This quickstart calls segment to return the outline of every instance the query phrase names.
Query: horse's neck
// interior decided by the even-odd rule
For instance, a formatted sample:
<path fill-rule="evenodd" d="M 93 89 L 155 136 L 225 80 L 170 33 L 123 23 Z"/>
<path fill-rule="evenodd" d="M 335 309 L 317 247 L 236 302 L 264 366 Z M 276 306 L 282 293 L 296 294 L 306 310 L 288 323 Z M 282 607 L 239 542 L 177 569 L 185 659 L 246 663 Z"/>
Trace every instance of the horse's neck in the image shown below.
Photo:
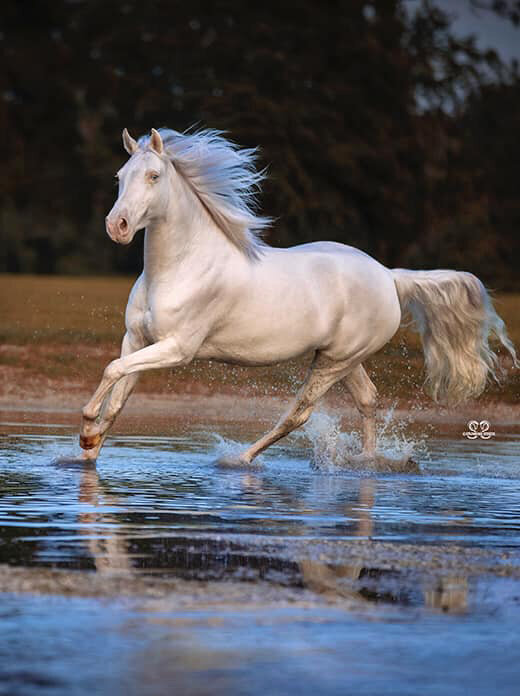
<path fill-rule="evenodd" d="M 176 267 L 189 252 L 183 231 L 173 225 L 171 221 L 165 220 L 159 220 L 148 226 L 145 232 L 144 245 L 144 274 L 148 283 L 162 278 L 167 274 L 174 272 Z"/>
<path fill-rule="evenodd" d="M 211 265 L 218 264 L 222 271 L 227 263 L 240 262 L 240 253 L 217 227 L 198 201 L 192 199 L 188 196 L 179 196 L 177 203 L 166 211 L 165 216 L 148 226 L 145 232 L 144 251 L 144 275 L 147 285 L 165 280 L 172 283 L 182 266 L 195 276 L 202 269 L 206 269 Z"/>

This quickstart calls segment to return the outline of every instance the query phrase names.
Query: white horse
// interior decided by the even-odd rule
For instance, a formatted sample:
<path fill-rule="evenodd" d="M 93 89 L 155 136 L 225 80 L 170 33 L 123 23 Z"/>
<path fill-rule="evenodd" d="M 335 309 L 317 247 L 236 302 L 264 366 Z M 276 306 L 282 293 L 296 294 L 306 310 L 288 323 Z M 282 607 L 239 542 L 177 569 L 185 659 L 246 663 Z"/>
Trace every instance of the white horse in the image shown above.
<path fill-rule="evenodd" d="M 129 245 L 137 231 L 145 227 L 144 270 L 131 291 L 126 311 L 126 329 L 120 357 L 106 366 L 101 382 L 83 411 L 80 441 L 86 459 L 96 460 L 108 431 L 134 387 L 140 371 L 184 365 L 196 358 L 245 365 L 268 365 L 314 351 L 314 359 L 304 383 L 291 406 L 274 428 L 242 453 L 237 463 L 249 465 L 260 452 L 306 422 L 316 402 L 334 383 L 343 380 L 363 418 L 363 459 L 376 459 L 376 389 L 361 363 L 394 337 L 404 312 L 409 310 L 422 337 L 429 389 L 434 399 L 455 402 L 481 393 L 489 376 L 496 377 L 497 357 L 488 345 L 489 334 L 495 334 L 518 366 L 514 349 L 482 283 L 470 273 L 449 270 L 419 271 L 388 269 L 361 251 L 339 243 L 319 242 L 283 249 L 272 248 L 261 242 L 259 234 L 271 221 L 256 214 L 254 195 L 263 175 L 254 168 L 255 150 L 240 149 L 213 130 L 185 133 L 162 129 L 135 141 L 124 129 L 123 144 L 130 157 L 117 174 L 120 195 L 106 219 L 107 233 L 114 242 Z"/>

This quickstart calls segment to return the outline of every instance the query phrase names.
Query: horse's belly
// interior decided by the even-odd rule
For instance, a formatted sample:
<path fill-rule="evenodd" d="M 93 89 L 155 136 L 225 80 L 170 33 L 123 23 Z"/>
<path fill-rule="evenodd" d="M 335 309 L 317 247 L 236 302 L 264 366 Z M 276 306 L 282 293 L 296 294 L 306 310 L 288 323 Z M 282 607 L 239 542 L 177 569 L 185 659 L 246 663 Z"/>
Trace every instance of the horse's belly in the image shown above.
<path fill-rule="evenodd" d="M 252 365 L 268 365 L 294 358 L 317 348 L 320 341 L 318 337 L 307 331 L 289 334 L 283 331 L 265 333 L 259 332 L 254 335 L 228 335 L 224 332 L 210 338 L 202 345 L 197 354 L 196 358 L 216 360 L 235 364 Z"/>

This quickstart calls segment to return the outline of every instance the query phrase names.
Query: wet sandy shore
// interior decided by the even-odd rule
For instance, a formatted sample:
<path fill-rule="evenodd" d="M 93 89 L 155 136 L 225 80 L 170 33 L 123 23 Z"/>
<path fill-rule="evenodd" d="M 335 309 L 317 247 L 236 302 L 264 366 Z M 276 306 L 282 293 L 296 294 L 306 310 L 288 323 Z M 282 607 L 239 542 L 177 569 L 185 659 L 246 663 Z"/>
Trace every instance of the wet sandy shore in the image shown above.
<path fill-rule="evenodd" d="M 218 424 L 233 422 L 241 424 L 255 423 L 270 426 L 291 401 L 291 395 L 277 396 L 257 396 L 234 394 L 169 394 L 137 393 L 131 396 L 113 429 L 113 433 L 155 429 L 158 433 L 167 428 L 169 423 L 185 423 L 193 428 L 199 422 Z M 400 404 L 388 399 L 380 399 L 378 409 L 380 417 L 391 408 L 396 419 L 437 426 L 445 432 L 458 430 L 471 419 L 486 420 L 503 427 L 520 427 L 520 405 L 482 400 L 471 401 L 455 408 L 449 409 L 433 404 L 425 399 L 413 404 Z M 87 391 L 41 393 L 30 392 L 0 396 L 0 413 L 4 419 L 12 415 L 18 420 L 56 421 L 71 424 L 80 420 L 81 409 L 91 396 Z M 334 395 L 321 401 L 316 410 L 324 408 L 342 415 L 346 425 L 360 425 L 360 416 L 347 397 Z"/>
<path fill-rule="evenodd" d="M 159 601 L 177 607 L 197 609 L 223 606 L 244 609 L 289 606 L 307 607 L 357 605 L 367 603 L 362 591 L 376 595 L 397 594 L 404 588 L 436 586 L 444 579 L 479 577 L 520 579 L 520 553 L 516 551 L 497 551 L 447 545 L 424 545 L 368 541 L 294 540 L 276 543 L 272 538 L 266 541 L 256 537 L 226 535 L 226 542 L 217 537 L 212 546 L 221 545 L 220 554 L 239 555 L 242 559 L 247 556 L 257 564 L 261 558 L 272 564 L 275 558 L 282 583 L 261 581 L 256 578 L 244 581 L 200 581 L 136 571 L 82 572 L 40 567 L 27 567 L 0 565 L 0 592 L 9 592 L 76 597 L 130 597 Z M 371 569 L 371 575 L 360 580 L 355 570 L 362 567 Z M 190 535 L 192 544 L 197 537 Z M 208 554 L 216 550 L 208 547 Z"/>

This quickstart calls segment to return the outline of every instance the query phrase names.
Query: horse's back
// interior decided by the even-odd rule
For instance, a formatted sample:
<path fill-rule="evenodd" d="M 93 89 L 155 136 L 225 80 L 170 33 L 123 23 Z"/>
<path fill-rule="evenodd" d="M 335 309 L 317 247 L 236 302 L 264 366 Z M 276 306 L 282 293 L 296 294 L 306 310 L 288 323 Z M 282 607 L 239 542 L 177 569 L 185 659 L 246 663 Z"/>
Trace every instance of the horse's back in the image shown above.
<path fill-rule="evenodd" d="M 371 314 L 377 307 L 383 305 L 388 311 L 399 304 L 396 287 L 391 271 L 366 253 L 354 247 L 335 242 L 314 242 L 284 249 L 270 249 L 266 256 L 266 270 L 270 267 L 277 267 L 279 271 L 284 268 L 284 276 L 299 275 L 303 285 L 307 285 L 310 292 L 325 290 L 325 294 L 331 294 L 342 299 L 346 306 L 361 302 Z"/>

